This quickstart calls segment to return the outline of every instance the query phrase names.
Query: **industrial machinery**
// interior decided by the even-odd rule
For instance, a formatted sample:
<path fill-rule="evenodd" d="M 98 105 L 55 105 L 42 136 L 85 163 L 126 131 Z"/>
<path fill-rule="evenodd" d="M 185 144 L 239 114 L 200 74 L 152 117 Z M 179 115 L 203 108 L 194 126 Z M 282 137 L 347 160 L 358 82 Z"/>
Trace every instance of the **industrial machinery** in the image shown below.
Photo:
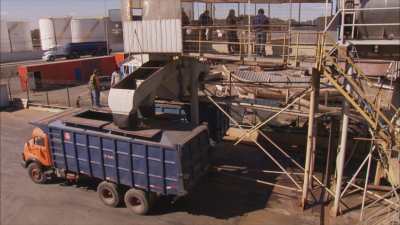
<path fill-rule="evenodd" d="M 121 128 L 134 128 L 137 124 L 138 118 L 147 117 L 154 115 L 154 101 L 156 97 L 167 100 L 178 100 L 188 96 L 192 96 L 192 101 L 196 101 L 198 89 L 198 80 L 201 74 L 208 74 L 208 66 L 192 58 L 165 58 L 153 59 L 150 55 L 150 60 L 120 82 L 111 88 L 108 100 L 110 108 L 112 112 L 115 124 Z M 199 118 L 198 113 L 194 108 L 195 115 L 191 115 L 191 118 Z M 199 103 L 192 102 L 192 109 Z"/>

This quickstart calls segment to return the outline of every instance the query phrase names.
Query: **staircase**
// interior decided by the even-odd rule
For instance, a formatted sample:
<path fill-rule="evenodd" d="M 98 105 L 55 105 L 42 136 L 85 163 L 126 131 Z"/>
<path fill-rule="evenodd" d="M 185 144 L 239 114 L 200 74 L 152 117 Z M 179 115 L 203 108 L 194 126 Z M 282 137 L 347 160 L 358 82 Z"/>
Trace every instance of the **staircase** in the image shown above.
<path fill-rule="evenodd" d="M 370 80 L 364 75 L 354 62 L 352 58 L 348 56 L 341 56 L 346 63 L 346 68 L 343 68 L 338 62 L 339 48 L 335 43 L 332 49 L 326 50 L 324 45 L 326 41 L 323 41 L 319 47 L 319 55 L 317 59 L 317 67 L 323 75 L 341 94 L 345 99 L 367 122 L 373 133 L 373 140 L 379 147 L 379 152 L 381 156 L 381 162 L 387 173 L 390 181 L 395 185 L 400 185 L 400 178 L 399 171 L 392 171 L 397 170 L 400 158 L 399 153 L 393 154 L 392 150 L 398 148 L 398 146 L 396 147 L 399 137 L 396 137 L 396 130 L 395 123 L 379 108 L 379 102 L 376 104 L 367 98 L 366 92 L 361 85 L 360 78 L 362 78 L 369 84 L 371 84 Z"/>

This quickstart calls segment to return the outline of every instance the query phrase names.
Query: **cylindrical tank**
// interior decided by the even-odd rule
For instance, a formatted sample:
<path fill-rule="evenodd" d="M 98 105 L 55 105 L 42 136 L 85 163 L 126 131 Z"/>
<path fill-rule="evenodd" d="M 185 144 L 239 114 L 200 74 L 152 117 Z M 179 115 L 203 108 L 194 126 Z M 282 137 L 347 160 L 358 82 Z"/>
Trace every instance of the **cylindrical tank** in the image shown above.
<path fill-rule="evenodd" d="M 100 18 L 102 19 L 92 18 L 85 18 L 81 19 L 72 19 L 71 22 L 71 28 L 72 42 L 75 43 L 85 42 L 100 41 L 105 41 L 106 39 L 106 29 L 107 29 L 105 21 L 107 21 L 106 19 Z"/>
<path fill-rule="evenodd" d="M 72 39 L 71 32 L 71 17 L 63 17 L 61 18 L 43 18 L 39 20 L 39 25 L 41 40 L 41 45 L 43 50 L 47 50 L 56 46 L 63 46 L 69 43 L 71 43 Z"/>
<path fill-rule="evenodd" d="M 357 23 L 364 24 L 373 24 L 380 23 L 378 24 L 387 23 L 399 23 L 400 19 L 400 9 L 386 9 L 384 10 L 371 10 L 361 11 L 358 15 Z M 400 26 L 358 26 L 358 35 L 360 39 L 370 39 L 374 40 L 387 39 L 400 39 Z M 400 0 L 360 0 L 360 8 L 381 8 L 400 7 Z"/>
<path fill-rule="evenodd" d="M 1 30 L 0 31 L 1 38 L 0 41 L 0 51 L 3 52 L 9 52 L 11 51 L 10 38 L 8 30 L 8 27 L 6 21 L 1 20 L 0 27 Z"/>
<path fill-rule="evenodd" d="M 32 51 L 33 49 L 32 39 L 31 34 L 30 23 L 28 22 L 23 22 L 20 21 L 16 22 L 7 22 L 7 25 L 9 33 L 11 49 L 12 52 L 27 51 Z"/>

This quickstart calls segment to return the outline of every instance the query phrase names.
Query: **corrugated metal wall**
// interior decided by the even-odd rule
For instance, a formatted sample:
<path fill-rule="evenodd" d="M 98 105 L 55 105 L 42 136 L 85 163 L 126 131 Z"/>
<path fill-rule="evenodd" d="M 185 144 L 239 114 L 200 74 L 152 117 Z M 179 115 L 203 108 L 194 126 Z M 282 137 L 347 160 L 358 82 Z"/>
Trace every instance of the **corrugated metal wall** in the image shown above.
<path fill-rule="evenodd" d="M 182 53 L 182 40 L 181 19 L 164 19 L 162 20 L 154 20 L 134 21 L 130 21 L 124 22 L 123 26 L 124 34 L 124 48 L 126 53 Z"/>

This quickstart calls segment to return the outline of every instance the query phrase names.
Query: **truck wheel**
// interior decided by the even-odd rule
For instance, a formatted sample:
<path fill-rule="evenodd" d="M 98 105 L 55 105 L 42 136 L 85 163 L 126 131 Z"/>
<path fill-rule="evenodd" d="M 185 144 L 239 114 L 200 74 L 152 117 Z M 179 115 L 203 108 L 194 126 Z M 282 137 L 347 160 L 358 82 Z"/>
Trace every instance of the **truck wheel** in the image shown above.
<path fill-rule="evenodd" d="M 33 163 L 29 164 L 28 169 L 27 167 L 28 173 L 33 182 L 39 184 L 44 184 L 47 180 L 46 176 L 44 173 L 44 171 L 40 164 L 36 162 L 31 162 Z"/>
<path fill-rule="evenodd" d="M 105 181 L 103 181 L 98 185 L 97 190 L 100 200 L 106 205 L 110 207 L 117 207 L 121 202 L 121 197 L 120 193 L 116 184 Z"/>
<path fill-rule="evenodd" d="M 49 59 L 49 61 L 55 61 L 55 56 L 50 56 Z"/>
<path fill-rule="evenodd" d="M 148 213 L 149 209 L 149 200 L 147 195 L 144 191 L 132 188 L 126 192 L 124 200 L 127 207 L 129 209 L 134 213 L 140 215 L 144 215 Z"/>
<path fill-rule="evenodd" d="M 72 54 L 72 57 L 70 58 L 76 59 L 80 58 L 80 55 L 76 52 L 72 52 L 71 56 Z"/>

